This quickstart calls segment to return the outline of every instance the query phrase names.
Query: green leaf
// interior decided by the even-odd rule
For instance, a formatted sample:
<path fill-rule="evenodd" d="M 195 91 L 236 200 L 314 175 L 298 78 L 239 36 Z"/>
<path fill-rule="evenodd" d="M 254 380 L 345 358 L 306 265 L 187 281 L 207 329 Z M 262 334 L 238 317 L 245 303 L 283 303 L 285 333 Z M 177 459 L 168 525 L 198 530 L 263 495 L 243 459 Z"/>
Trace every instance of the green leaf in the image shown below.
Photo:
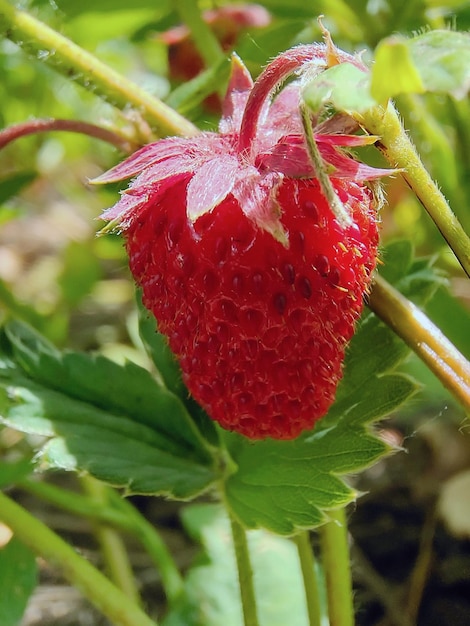
<path fill-rule="evenodd" d="M 448 30 L 435 30 L 418 36 L 409 41 L 410 50 L 413 60 L 417 67 L 427 91 L 451 94 L 458 99 L 462 99 L 467 95 L 470 88 L 470 33 L 456 32 Z"/>
<path fill-rule="evenodd" d="M 6 325 L 5 331 L 8 338 L 16 361 L 32 379 L 79 400 L 89 402 L 102 409 L 121 414 L 130 415 L 137 421 L 158 430 L 172 448 L 176 447 L 182 452 L 192 448 L 199 449 L 203 459 L 207 459 L 207 451 L 201 436 L 180 400 L 172 393 L 157 382 L 148 371 L 131 362 L 120 365 L 100 355 L 92 355 L 76 352 L 59 352 L 55 347 L 25 324 L 14 321 Z"/>
<path fill-rule="evenodd" d="M 207 489 L 216 478 L 208 461 L 204 464 L 198 457 L 199 450 L 182 452 L 170 440 L 163 438 L 159 432 L 124 416 L 112 414 L 24 379 L 5 385 L 0 383 L 0 398 L 1 422 L 21 431 L 50 438 L 41 451 L 39 457 L 44 467 L 53 467 L 69 470 L 88 472 L 97 478 L 113 485 L 123 487 L 130 493 L 161 494 L 186 499 Z"/>
<path fill-rule="evenodd" d="M 18 626 L 26 608 L 28 600 L 37 584 L 37 568 L 34 554 L 20 541 L 13 537 L 4 547 L 0 548 L 0 613 L 2 626 Z"/>
<path fill-rule="evenodd" d="M 3 358 L 3 366 L 0 370 L 0 412 L 3 423 L 22 431 L 52 438 L 42 449 L 41 458 L 46 465 L 70 470 L 87 471 L 101 480 L 141 493 L 161 493 L 180 498 L 188 498 L 208 488 L 216 478 L 211 452 L 180 399 L 153 379 L 149 372 L 131 363 L 121 366 L 101 356 L 95 357 L 79 353 L 61 353 L 25 325 L 16 322 L 8 325 L 4 339 L 18 367 L 13 367 L 7 355 Z"/>
<path fill-rule="evenodd" d="M 470 87 L 470 34 L 446 30 L 434 30 L 409 39 L 393 36 L 380 42 L 375 53 L 375 61 L 372 70 L 371 93 L 380 102 L 401 93 L 439 92 L 452 95 L 458 99 L 465 97 Z"/>
<path fill-rule="evenodd" d="M 378 103 L 385 103 L 391 97 L 400 93 L 423 93 L 425 89 L 421 76 L 413 61 L 410 48 L 406 39 L 397 36 L 393 36 L 380 42 L 375 51 L 375 60 L 372 72 L 370 90 L 372 95 Z"/>
<path fill-rule="evenodd" d="M 33 471 L 34 467 L 32 463 L 29 459 L 22 459 L 15 462 L 10 462 L 0 461 L 0 489 L 7 487 L 26 477 Z"/>
<path fill-rule="evenodd" d="M 377 46 L 371 72 L 365 72 L 350 63 L 344 63 L 331 67 L 312 78 L 303 88 L 303 98 L 313 112 L 318 113 L 326 104 L 331 104 L 338 110 L 350 114 L 363 112 L 378 104 L 384 104 L 388 99 L 401 94 L 431 92 L 446 93 L 462 99 L 470 90 L 470 34 L 443 30 L 435 30 L 409 39 L 396 35 L 383 39 Z"/>
<path fill-rule="evenodd" d="M 183 599 L 167 616 L 162 626 L 244 626 L 238 586 L 237 572 L 229 521 L 221 505 L 190 505 L 183 512 L 183 524 L 196 541 L 202 544 L 203 552 L 188 572 L 185 585 L 186 593 Z M 309 622 L 306 610 L 302 578 L 296 547 L 290 540 L 262 531 L 248 532 L 248 541 L 254 572 L 255 593 L 257 597 L 260 626 L 307 626 Z"/>
<path fill-rule="evenodd" d="M 361 112 L 377 104 L 370 94 L 369 75 L 350 63 L 343 63 L 334 66 L 317 75 L 306 84 L 303 91 L 303 97 L 308 106 L 314 113 L 318 113 L 327 104 L 332 104 L 337 110 L 349 113 L 354 111 Z"/>
<path fill-rule="evenodd" d="M 60 286 L 63 298 L 69 307 L 73 307 L 77 306 L 83 298 L 89 294 L 94 284 L 98 281 L 101 276 L 101 271 L 99 262 L 96 256 L 90 254 L 90 247 L 89 242 L 80 242 L 72 241 L 65 250 L 63 264 L 61 273 L 58 278 L 58 285 Z"/>
<path fill-rule="evenodd" d="M 19 193 L 22 189 L 30 184 L 37 176 L 37 172 L 21 172 L 0 180 L 0 205 L 2 204 L 12 197 Z"/>
<path fill-rule="evenodd" d="M 139 318 L 139 334 L 146 350 L 156 367 L 164 383 L 168 389 L 180 397 L 189 411 L 198 428 L 205 440 L 216 446 L 219 442 L 218 435 L 214 422 L 210 419 L 202 408 L 189 395 L 188 391 L 182 380 L 180 367 L 168 344 L 167 339 L 156 330 L 157 323 L 152 314 L 143 306 L 139 290 L 137 296 L 137 302 Z"/>

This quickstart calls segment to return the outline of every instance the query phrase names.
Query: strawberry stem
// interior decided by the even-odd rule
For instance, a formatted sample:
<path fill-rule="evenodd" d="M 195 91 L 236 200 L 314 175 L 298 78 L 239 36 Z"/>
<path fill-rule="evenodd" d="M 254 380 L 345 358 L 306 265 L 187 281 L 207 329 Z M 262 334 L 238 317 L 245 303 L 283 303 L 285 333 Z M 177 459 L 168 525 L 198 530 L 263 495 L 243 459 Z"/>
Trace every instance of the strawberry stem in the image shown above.
<path fill-rule="evenodd" d="M 385 280 L 377 274 L 368 301 L 368 306 L 401 337 L 439 379 L 442 383 L 466 409 L 470 411 L 470 364 L 467 360 L 418 307 L 408 300 Z"/>
<path fill-rule="evenodd" d="M 119 109 L 128 111 L 130 105 L 161 135 L 178 135 L 191 136 L 197 134 L 198 129 L 190 122 L 155 97 L 149 94 L 139 86 L 121 75 L 95 57 L 26 12 L 14 7 L 5 0 L 0 0 L 0 33 L 23 48 L 26 52 L 46 62 L 70 80 L 73 80 Z"/>
<path fill-rule="evenodd" d="M 353 224 L 351 217 L 338 196 L 330 180 L 327 170 L 328 165 L 325 165 L 317 145 L 314 135 L 309 110 L 303 101 L 299 106 L 304 132 L 307 150 L 317 178 L 320 184 L 321 190 L 340 225 L 345 228 Z"/>
<path fill-rule="evenodd" d="M 237 564 L 240 590 L 244 620 L 244 626 L 259 626 L 256 600 L 253 583 L 253 574 L 247 539 L 246 532 L 241 524 L 231 516 L 230 520 L 231 522 L 232 535 Z"/>
<path fill-rule="evenodd" d="M 152 620 L 132 601 L 100 572 L 48 527 L 3 493 L 0 491 L 0 520 L 5 523 L 22 542 L 47 561 L 60 568 L 64 576 L 82 592 L 98 610 L 110 620 L 116 626 L 156 626 L 156 622 Z"/>
<path fill-rule="evenodd" d="M 328 511 L 329 521 L 319 529 L 323 567 L 325 573 L 328 603 L 329 621 L 330 626 L 354 626 L 354 614 L 352 588 L 352 581 L 348 540 L 348 532 L 346 516 L 344 508 Z"/>
<path fill-rule="evenodd" d="M 265 103 L 275 92 L 289 76 L 296 72 L 300 74 L 303 71 L 320 71 L 327 68 L 331 51 L 326 44 L 314 43 L 315 44 L 298 45 L 282 53 L 272 60 L 256 80 L 247 102 L 241 124 L 238 147 L 240 152 L 250 153 L 253 142 L 256 136 L 259 119 Z M 356 58 L 336 48 L 335 62 L 349 62 L 365 71 L 363 64 Z"/>
<path fill-rule="evenodd" d="M 37 133 L 53 131 L 65 131 L 83 134 L 109 143 L 125 153 L 130 153 L 139 147 L 121 134 L 107 129 L 97 125 L 81 121 L 64 119 L 36 119 L 12 125 L 0 131 L 0 150 L 11 142 L 22 137 Z"/>
<path fill-rule="evenodd" d="M 303 531 L 294 536 L 294 540 L 296 544 L 300 562 L 306 598 L 307 608 L 309 620 L 309 626 L 320 626 L 322 621 L 322 614 L 320 600 L 319 587 L 312 548 L 308 531 Z"/>
<path fill-rule="evenodd" d="M 470 276 L 470 238 L 465 232 L 462 226 L 453 212 L 444 196 L 425 168 L 415 148 L 403 127 L 394 106 L 390 103 L 387 108 L 375 107 L 362 114 L 356 114 L 356 118 L 368 132 L 381 136 L 381 140 L 376 144 L 392 166 L 403 170 L 403 176 L 435 223 L 456 256 L 465 272 Z"/>

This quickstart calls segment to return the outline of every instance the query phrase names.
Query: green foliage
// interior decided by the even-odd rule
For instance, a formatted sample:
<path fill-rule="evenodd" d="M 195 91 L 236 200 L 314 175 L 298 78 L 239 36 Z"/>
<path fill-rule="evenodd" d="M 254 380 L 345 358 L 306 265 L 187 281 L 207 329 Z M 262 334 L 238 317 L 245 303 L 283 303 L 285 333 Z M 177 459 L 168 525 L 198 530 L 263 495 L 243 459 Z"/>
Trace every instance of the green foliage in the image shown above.
<path fill-rule="evenodd" d="M 28 327 L 17 322 L 8 323 L 4 329 L 1 414 L 4 423 L 19 430 L 50 438 L 41 451 L 40 460 L 47 466 L 88 472 L 100 479 L 138 493 L 162 493 L 178 498 L 190 498 L 218 483 L 231 510 L 249 528 L 263 527 L 280 534 L 291 534 L 299 529 L 317 526 L 325 520 L 325 511 L 346 504 L 355 498 L 355 492 L 341 477 L 348 473 L 359 471 L 390 451 L 389 446 L 374 434 L 369 425 L 395 410 L 417 391 L 416 383 L 395 371 L 409 351 L 397 336 L 371 313 L 366 313 L 348 350 L 344 375 L 335 404 L 314 430 L 293 441 L 251 441 L 232 433 L 221 433 L 230 457 L 217 459 L 211 446 L 216 442 L 213 424 L 188 399 L 185 406 L 178 368 L 162 337 L 155 330 L 154 321 L 141 309 L 141 335 L 161 375 L 161 382 L 153 378 L 148 371 L 131 363 L 119 365 L 103 357 L 74 352 L 60 352 Z M 410 243 L 398 242 L 384 250 L 384 274 L 421 304 L 429 298 L 440 282 L 426 260 L 414 260 Z"/>
<path fill-rule="evenodd" d="M 164 626 L 243 626 L 242 609 L 239 596 L 235 557 L 230 531 L 230 523 L 221 505 L 189 505 L 183 512 L 183 522 L 190 536 L 200 544 L 203 550 L 187 573 L 184 600 L 162 621 Z M 256 588 L 259 598 L 259 610 L 260 626 L 307 626 L 308 620 L 304 603 L 301 574 L 295 543 L 262 530 L 249 533 L 249 547 L 253 563 Z"/>
<path fill-rule="evenodd" d="M 459 99 L 465 97 L 470 87 L 470 34 L 443 30 L 437 30 L 428 32 L 410 39 L 394 37 L 382 41 L 377 48 L 372 73 L 371 92 L 379 102 L 402 93 L 418 93 L 426 91 L 445 93 L 450 94 Z"/>
<path fill-rule="evenodd" d="M 12 538 L 6 545 L 0 548 L 0 603 L 2 622 L 2 626 L 17 626 L 20 622 L 30 596 L 37 584 L 37 568 L 34 554 L 16 538 Z"/>
<path fill-rule="evenodd" d="M 297 556 L 290 540 L 270 534 L 266 529 L 285 535 L 323 523 L 330 509 L 347 504 L 357 495 L 346 479 L 392 450 L 374 431 L 378 420 L 403 410 L 404 403 L 421 387 L 406 374 L 408 370 L 427 386 L 419 396 L 440 410 L 450 398 L 411 360 L 407 346 L 367 309 L 347 352 L 344 375 L 335 404 L 314 430 L 291 442 L 253 442 L 220 430 L 189 397 L 165 339 L 155 331 L 155 322 L 139 304 L 138 331 L 128 332 L 136 316 L 124 252 L 118 237 L 95 240 L 93 218 L 114 200 L 118 190 L 90 190 L 83 182 L 110 166 L 123 156 L 101 142 L 71 134 L 23 138 L 1 151 L 0 226 L 16 226 L 36 244 L 30 247 L 12 229 L 1 239 L 7 261 L 0 276 L 1 316 L 23 320 L 5 323 L 0 339 L 0 422 L 28 435 L 14 451 L 25 455 L 17 463 L 0 462 L 0 487 L 18 484 L 35 467 L 87 472 L 130 493 L 157 494 L 185 500 L 216 490 L 231 514 L 250 529 L 250 549 L 254 564 L 261 625 L 307 624 Z M 470 7 L 464 0 L 383 0 L 377 3 L 337 0 L 263 0 L 273 19 L 267 27 L 244 31 L 233 46 L 255 77 L 272 56 L 293 44 L 322 40 L 316 17 L 321 12 L 337 46 L 352 52 L 362 50 L 372 69 L 367 75 L 348 63 L 329 69 L 307 85 L 304 96 L 315 113 L 325 108 L 358 113 L 393 97 L 430 172 L 439 182 L 463 224 L 469 227 L 470 159 L 469 49 Z M 223 92 L 230 65 L 224 60 L 185 82 L 172 77 L 167 48 L 157 35 L 179 22 L 174 2 L 111 0 L 28 0 L 33 13 L 205 129 L 216 127 L 217 116 L 205 108 L 207 95 Z M 0 119 L 3 126 L 37 116 L 83 119 L 110 126 L 142 143 L 154 139 L 136 110 L 119 110 L 98 100 L 92 82 L 79 87 L 48 68 L 55 51 L 38 49 L 31 58 L 5 38 L 0 45 Z M 186 530 L 203 550 L 186 575 L 185 592 L 163 621 L 164 626 L 239 626 L 242 622 L 228 520 L 219 506 L 190 506 L 182 515 Z M 406 296 L 428 311 L 431 317 L 468 357 L 469 311 L 451 293 L 427 257 L 415 259 L 411 244 L 402 240 L 383 247 L 381 273 Z M 389 206 L 384 209 L 383 242 L 396 234 L 414 240 L 420 255 L 434 254 L 452 275 L 460 276 L 446 253 L 439 233 L 422 212 L 416 199 L 398 185 L 398 176 L 387 181 Z M 18 623 L 36 579 L 34 557 L 14 538 L 0 553 L 0 613 L 6 626 Z M 32 295 L 42 261 L 45 268 L 45 300 Z M 121 358 L 129 350 L 152 371 Z M 58 350 L 43 335 L 62 345 L 75 345 L 76 351 Z M 44 231 L 61 234 L 50 243 Z M 130 338 L 139 334 L 138 346 L 129 347 Z M 112 349 L 120 362 L 104 357 Z"/>
<path fill-rule="evenodd" d="M 467 94 L 470 87 L 470 34 L 447 31 L 433 31 L 408 39 L 396 36 L 381 41 L 376 50 L 371 72 L 365 73 L 352 64 L 341 64 L 330 68 L 312 79 L 304 89 L 304 97 L 307 103 L 315 113 L 327 104 L 332 104 L 337 109 L 350 114 L 356 112 L 360 113 L 377 104 L 383 104 L 390 98 L 406 93 L 440 92 L 462 98 Z"/>
<path fill-rule="evenodd" d="M 180 400 L 162 385 L 154 381 L 147 371 L 131 363 L 120 366 L 103 357 L 94 357 L 81 353 L 60 353 L 31 329 L 19 322 L 6 326 L 4 340 L 19 366 L 14 366 L 6 355 L 2 361 L 0 411 L 3 422 L 21 431 L 52 438 L 42 449 L 41 456 L 44 465 L 70 470 L 87 471 L 101 480 L 124 487 L 130 492 L 172 495 L 184 499 L 206 490 L 215 479 L 212 456 Z"/>

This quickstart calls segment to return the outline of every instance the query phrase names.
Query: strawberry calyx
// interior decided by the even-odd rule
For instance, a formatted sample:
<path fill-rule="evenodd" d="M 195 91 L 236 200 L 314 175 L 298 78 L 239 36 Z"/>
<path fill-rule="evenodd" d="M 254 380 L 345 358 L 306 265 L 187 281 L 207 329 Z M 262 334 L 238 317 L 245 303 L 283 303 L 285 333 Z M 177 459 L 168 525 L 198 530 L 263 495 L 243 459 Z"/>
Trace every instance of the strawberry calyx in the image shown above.
<path fill-rule="evenodd" d="M 330 177 L 362 182 L 390 174 L 390 170 L 373 168 L 353 159 L 342 149 L 370 144 L 375 138 L 362 135 L 352 135 L 350 121 L 339 116 L 329 124 L 323 122 L 314 133 L 314 150 L 318 150 L 320 157 L 315 160 L 307 140 L 300 110 L 302 81 L 313 73 L 326 69 L 328 47 L 324 43 L 298 46 L 282 53 L 269 64 L 254 83 L 244 64 L 236 55 L 232 55 L 232 69 L 218 132 L 206 132 L 190 138 L 172 137 L 144 146 L 123 162 L 91 182 L 108 183 L 136 176 L 117 204 L 103 213 L 102 219 L 119 222 L 122 229 L 130 225 L 149 202 L 183 176 L 187 178 L 186 203 L 188 221 L 193 227 L 198 219 L 210 212 L 230 195 L 237 201 L 243 212 L 256 226 L 269 233 L 284 246 L 289 246 L 289 239 L 280 219 L 282 213 L 276 196 L 284 178 L 318 178 L 324 193 L 339 221 L 346 223 L 350 220 L 328 189 Z M 340 61 L 353 63 L 365 71 L 365 66 L 355 57 L 338 50 L 337 55 Z M 281 88 L 274 99 L 273 94 L 293 74 L 297 74 L 299 79 Z"/>

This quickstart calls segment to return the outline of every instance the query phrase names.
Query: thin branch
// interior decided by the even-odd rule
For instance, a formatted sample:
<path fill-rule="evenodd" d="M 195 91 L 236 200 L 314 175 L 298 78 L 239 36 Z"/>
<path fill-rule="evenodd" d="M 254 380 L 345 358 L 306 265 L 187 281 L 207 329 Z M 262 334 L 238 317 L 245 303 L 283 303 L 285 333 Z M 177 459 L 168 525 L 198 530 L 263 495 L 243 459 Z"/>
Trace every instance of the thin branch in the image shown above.
<path fill-rule="evenodd" d="M 309 626 L 320 626 L 322 622 L 322 614 L 319 589 L 319 583 L 315 567 L 315 561 L 308 531 L 302 531 L 295 536 L 294 540 L 296 544 L 300 562 L 305 593 L 309 622 Z"/>
<path fill-rule="evenodd" d="M 6 495 L 0 492 L 0 520 L 4 522 L 22 542 L 47 561 L 60 569 L 68 581 L 79 589 L 99 611 L 103 613 L 115 626 L 156 626 L 156 622 L 151 620 L 143 611 L 101 573 L 54 532 Z"/>
<path fill-rule="evenodd" d="M 348 529 L 345 508 L 328 511 L 329 521 L 319 528 L 322 560 L 326 579 L 329 618 L 330 626 L 354 626 L 354 614 L 351 571 L 348 540 Z"/>
<path fill-rule="evenodd" d="M 446 199 L 424 166 L 414 146 L 402 125 L 394 106 L 390 103 L 387 107 L 374 107 L 363 114 L 354 116 L 369 133 L 382 137 L 376 145 L 381 151 L 392 166 L 401 170 L 404 178 L 431 217 L 456 256 L 465 272 L 470 276 L 470 238 L 451 209 Z"/>
<path fill-rule="evenodd" d="M 467 360 L 420 309 L 405 297 L 380 276 L 376 276 L 368 301 L 368 306 L 406 342 L 410 347 L 439 379 L 442 383 L 465 408 L 470 412 L 470 364 Z"/>
<path fill-rule="evenodd" d="M 73 80 L 119 109 L 128 111 L 130 106 L 138 113 L 161 135 L 175 135 L 192 136 L 199 132 L 194 125 L 156 97 L 151 95 L 138 85 L 127 79 L 91 54 L 31 15 L 13 6 L 6 0 L 0 0 L 0 34 L 21 46 L 25 51 L 53 67 L 68 79 Z"/>
<path fill-rule="evenodd" d="M 123 136 L 115 132 L 94 124 L 76 120 L 47 118 L 45 119 L 36 119 L 12 125 L 0 131 L 0 150 L 13 141 L 26 136 L 33 134 L 52 131 L 67 131 L 86 135 L 111 144 L 121 151 L 128 154 L 135 150 L 138 146 Z"/>
<path fill-rule="evenodd" d="M 244 626 L 259 626 L 256 600 L 253 583 L 253 574 L 247 539 L 245 530 L 240 523 L 231 516 L 230 520 L 233 540 L 237 564 L 244 621 Z"/>

